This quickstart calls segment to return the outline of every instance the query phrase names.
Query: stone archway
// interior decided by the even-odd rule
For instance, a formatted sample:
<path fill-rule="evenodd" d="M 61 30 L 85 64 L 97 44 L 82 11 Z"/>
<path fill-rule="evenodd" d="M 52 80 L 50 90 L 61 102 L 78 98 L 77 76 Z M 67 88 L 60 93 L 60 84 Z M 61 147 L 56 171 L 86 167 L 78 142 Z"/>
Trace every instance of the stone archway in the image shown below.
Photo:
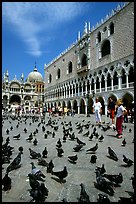
<path fill-rule="evenodd" d="M 88 113 L 91 114 L 93 113 L 93 99 L 90 97 L 88 101 Z"/>
<path fill-rule="evenodd" d="M 73 108 L 75 111 L 75 113 L 78 113 L 78 109 L 77 102 L 75 99 L 73 102 Z"/>
<path fill-rule="evenodd" d="M 67 103 L 67 109 L 71 109 L 71 102 L 69 100 Z"/>
<path fill-rule="evenodd" d="M 2 100 L 3 106 L 3 108 L 6 108 L 7 106 L 8 100 L 8 96 L 6 95 L 4 95 Z"/>
<path fill-rule="evenodd" d="M 16 105 L 20 105 L 21 103 L 21 99 L 19 95 L 12 95 L 9 100 L 9 104 L 12 105 L 10 104 Z"/>
<path fill-rule="evenodd" d="M 85 114 L 85 102 L 82 98 L 80 101 L 80 114 Z"/>
<path fill-rule="evenodd" d="M 126 106 L 127 111 L 129 112 L 131 109 L 133 100 L 134 100 L 132 95 L 129 93 L 125 93 L 122 98 L 123 104 L 125 108 Z"/>
<path fill-rule="evenodd" d="M 98 99 L 102 106 L 102 115 L 105 115 L 105 109 L 104 100 L 102 96 L 99 96 Z"/>

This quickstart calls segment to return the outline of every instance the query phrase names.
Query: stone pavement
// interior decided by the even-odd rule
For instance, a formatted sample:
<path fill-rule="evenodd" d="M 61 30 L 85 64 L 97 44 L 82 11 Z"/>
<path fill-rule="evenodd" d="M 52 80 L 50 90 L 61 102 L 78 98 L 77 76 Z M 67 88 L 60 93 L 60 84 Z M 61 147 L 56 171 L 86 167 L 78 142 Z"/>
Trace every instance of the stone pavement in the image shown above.
<path fill-rule="evenodd" d="M 45 202 L 62 202 L 63 197 L 69 202 L 78 202 L 78 197 L 79 199 L 81 189 L 80 185 L 82 182 L 85 186 L 86 191 L 89 196 L 91 202 L 97 202 L 98 194 L 100 193 L 108 195 L 111 202 L 118 202 L 120 196 L 130 197 L 126 191 L 133 191 L 132 182 L 130 179 L 134 173 L 134 164 L 130 167 L 124 167 L 123 154 L 134 161 L 134 143 L 132 143 L 134 136 L 134 124 L 128 123 L 123 123 L 127 128 L 123 130 L 123 138 L 118 140 L 115 136 L 117 132 L 112 129 L 110 129 L 105 132 L 100 128 L 96 126 L 99 135 L 103 134 L 104 138 L 103 142 L 99 142 L 95 135 L 91 141 L 88 140 L 90 139 L 82 134 L 89 131 L 83 127 L 83 133 L 78 134 L 79 130 L 75 127 L 77 123 L 87 124 L 90 120 L 90 125 L 89 129 L 91 135 L 93 128 L 92 124 L 96 125 L 94 115 L 87 117 L 83 115 L 76 115 L 73 117 L 69 116 L 61 117 L 51 117 L 51 120 L 55 122 L 59 127 L 55 134 L 54 139 L 50 134 L 45 140 L 42 128 L 43 124 L 46 128 L 46 130 L 53 131 L 53 129 L 49 126 L 45 126 L 50 118 L 47 114 L 45 120 L 45 124 L 42 123 L 39 127 L 37 126 L 41 121 L 41 119 L 31 124 L 32 119 L 28 118 L 25 125 L 25 119 L 21 117 L 21 122 L 18 129 L 16 126 L 18 122 L 17 120 L 13 120 L 9 117 L 4 120 L 2 130 L 3 144 L 9 135 L 10 141 L 10 145 L 15 147 L 11 159 L 15 158 L 18 152 L 18 147 L 22 145 L 24 149 L 21 161 L 22 166 L 18 169 L 12 171 L 8 174 L 12 180 L 12 188 L 7 192 L 2 191 L 2 202 L 30 202 L 31 198 L 28 189 L 30 189 L 29 181 L 27 176 L 31 171 L 31 166 L 30 162 L 34 161 L 34 164 L 41 169 L 46 176 L 45 181 L 45 186 L 48 188 L 49 192 L 48 196 Z M 96 166 L 100 166 L 104 164 L 107 174 L 118 174 L 121 172 L 123 175 L 123 182 L 120 187 L 114 187 L 115 194 L 111 196 L 93 187 L 96 180 L 95 170 Z M 42 153 L 46 145 L 48 152 L 46 160 L 48 162 L 52 159 L 54 166 L 54 171 L 62 170 L 65 165 L 67 166 L 68 174 L 65 183 L 59 183 L 57 180 L 53 179 L 54 175 L 46 172 L 46 167 L 37 165 L 37 159 L 30 159 L 29 148 L 33 149 L 34 151 Z M 62 122 L 64 122 L 66 128 L 70 120 L 72 123 L 72 127 L 76 137 L 85 142 L 87 144 L 78 152 L 74 152 L 73 148 L 77 144 L 76 140 L 72 141 L 67 138 L 66 143 L 62 142 L 63 132 L 63 127 Z M 95 145 L 98 142 L 98 149 L 95 154 L 97 157 L 96 163 L 91 163 L 90 160 L 92 154 L 87 154 L 86 150 Z M 39 143 L 35 147 L 32 142 L 25 141 L 30 133 L 34 131 L 37 127 L 39 131 L 34 137 L 36 137 Z M 64 153 L 62 157 L 57 157 L 56 143 L 60 137 Z M 118 157 L 118 161 L 115 161 L 107 157 L 108 153 L 108 146 L 110 146 L 116 153 Z M 73 164 L 68 161 L 68 156 L 74 155 L 77 154 L 78 158 L 77 163 Z M 102 115 L 102 122 L 105 121 L 104 127 L 111 119 Z M 6 167 L 10 164 L 3 164 L 2 177 L 5 175 Z M 13 136 L 18 134 L 19 132 L 22 139 L 18 140 L 13 139 Z M 121 147 L 121 141 L 125 138 L 127 143 L 125 147 Z M 7 136 L 6 129 L 11 127 L 12 124 L 13 129 Z M 24 131 L 25 127 L 29 130 L 26 134 Z M 131 134 L 129 131 L 130 127 L 132 130 Z"/>

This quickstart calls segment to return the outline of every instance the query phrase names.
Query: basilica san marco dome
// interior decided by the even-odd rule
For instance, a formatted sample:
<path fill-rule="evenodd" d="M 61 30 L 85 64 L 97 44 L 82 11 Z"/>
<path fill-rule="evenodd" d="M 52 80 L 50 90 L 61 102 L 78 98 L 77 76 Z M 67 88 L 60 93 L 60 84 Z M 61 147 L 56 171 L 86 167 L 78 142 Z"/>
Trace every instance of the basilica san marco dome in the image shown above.
<path fill-rule="evenodd" d="M 34 70 L 28 74 L 27 81 L 29 82 L 33 82 L 31 83 L 36 82 L 43 82 L 43 77 L 42 76 L 37 70 L 36 65 L 34 69 Z"/>

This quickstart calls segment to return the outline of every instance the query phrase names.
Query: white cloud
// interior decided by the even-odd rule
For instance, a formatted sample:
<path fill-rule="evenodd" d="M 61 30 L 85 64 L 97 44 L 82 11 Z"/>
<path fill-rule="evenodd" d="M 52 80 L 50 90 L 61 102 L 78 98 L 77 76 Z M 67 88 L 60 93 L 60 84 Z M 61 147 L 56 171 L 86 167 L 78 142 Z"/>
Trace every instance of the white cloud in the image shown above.
<path fill-rule="evenodd" d="M 86 3 L 82 2 L 3 2 L 2 5 L 2 10 L 3 20 L 5 20 L 10 24 L 12 25 L 12 29 L 19 35 L 26 44 L 28 48 L 27 52 L 31 54 L 31 55 L 38 56 L 42 55 L 41 46 L 42 42 L 42 38 L 40 38 L 40 34 L 44 31 L 46 38 L 46 31 L 50 30 L 51 29 L 55 29 L 55 27 L 60 26 L 62 22 L 66 22 L 69 21 L 83 12 L 82 10 L 86 5 Z"/>

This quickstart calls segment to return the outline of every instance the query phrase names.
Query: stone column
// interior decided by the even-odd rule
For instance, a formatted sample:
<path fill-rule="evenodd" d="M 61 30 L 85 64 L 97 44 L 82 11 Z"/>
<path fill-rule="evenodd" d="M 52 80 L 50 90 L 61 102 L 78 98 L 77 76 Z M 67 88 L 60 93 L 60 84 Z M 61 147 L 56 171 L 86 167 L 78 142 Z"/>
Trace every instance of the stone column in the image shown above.
<path fill-rule="evenodd" d="M 121 89 L 121 76 L 122 75 L 118 74 L 118 89 Z"/>
<path fill-rule="evenodd" d="M 113 77 L 111 77 L 111 89 L 113 92 Z"/>
<path fill-rule="evenodd" d="M 128 77 L 128 73 L 126 73 L 126 88 L 129 88 Z"/>
<path fill-rule="evenodd" d="M 87 94 L 87 81 L 85 84 L 85 94 Z"/>
<path fill-rule="evenodd" d="M 73 89 L 74 85 L 72 83 L 72 98 L 73 96 Z"/>
<path fill-rule="evenodd" d="M 107 77 L 105 75 L 105 91 L 107 91 Z"/>
<path fill-rule="evenodd" d="M 99 85 L 100 89 L 100 94 L 101 92 L 101 78 L 99 79 L 100 87 Z"/>
<path fill-rule="evenodd" d="M 90 95 L 92 93 L 91 86 L 91 81 L 89 81 L 90 89 Z"/>
<path fill-rule="evenodd" d="M 96 94 L 96 80 L 94 80 L 94 91 Z"/>
<path fill-rule="evenodd" d="M 108 105 L 106 101 L 104 105 L 105 105 L 105 115 L 107 115 Z"/>
<path fill-rule="evenodd" d="M 70 99 L 70 85 L 69 87 L 69 92 L 68 93 Z"/>
<path fill-rule="evenodd" d="M 78 97 L 80 95 L 79 90 L 79 82 L 78 85 Z"/>
<path fill-rule="evenodd" d="M 83 97 L 83 82 L 81 86 L 82 88 L 82 93 L 81 93 Z"/>
<path fill-rule="evenodd" d="M 65 91 L 66 89 L 66 99 L 67 97 L 67 85 Z"/>

